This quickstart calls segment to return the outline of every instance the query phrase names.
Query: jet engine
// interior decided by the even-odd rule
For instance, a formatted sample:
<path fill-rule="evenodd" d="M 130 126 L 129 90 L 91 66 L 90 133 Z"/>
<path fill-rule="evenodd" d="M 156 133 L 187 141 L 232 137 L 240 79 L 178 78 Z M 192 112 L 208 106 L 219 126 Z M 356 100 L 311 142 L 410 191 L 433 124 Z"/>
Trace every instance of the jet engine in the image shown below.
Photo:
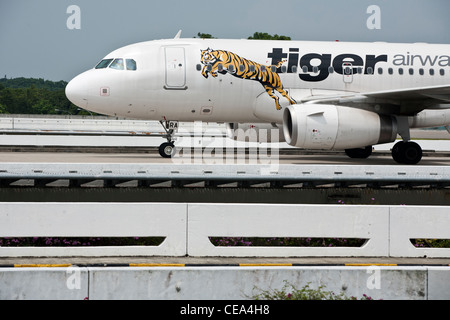
<path fill-rule="evenodd" d="M 226 131 L 228 137 L 237 141 L 254 142 L 284 142 L 283 127 L 274 123 L 226 123 Z"/>
<path fill-rule="evenodd" d="M 308 149 L 335 150 L 341 150 L 357 148 L 362 148 L 372 145 L 391 142 L 395 140 L 397 135 L 397 122 L 394 117 L 381 115 L 376 113 L 364 110 L 341 106 L 317 104 L 301 104 L 288 106 L 285 110 L 283 116 L 283 130 L 285 139 L 288 144 L 296 147 Z"/>

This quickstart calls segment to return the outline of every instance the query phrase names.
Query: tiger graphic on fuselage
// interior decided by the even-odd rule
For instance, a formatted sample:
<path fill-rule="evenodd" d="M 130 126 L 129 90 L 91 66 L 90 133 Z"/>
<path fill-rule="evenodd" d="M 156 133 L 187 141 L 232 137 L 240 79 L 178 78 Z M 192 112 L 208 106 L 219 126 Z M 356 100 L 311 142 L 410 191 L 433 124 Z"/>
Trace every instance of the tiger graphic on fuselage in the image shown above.
<path fill-rule="evenodd" d="M 231 52 L 223 50 L 213 50 L 209 48 L 206 50 L 201 50 L 201 63 L 203 64 L 202 75 L 207 79 L 209 74 L 213 77 L 217 77 L 218 73 L 224 74 L 229 73 L 238 78 L 259 81 L 271 98 L 275 100 L 276 108 L 277 110 L 281 110 L 281 106 L 279 101 L 279 97 L 275 95 L 275 90 L 288 100 L 290 104 L 296 104 L 296 101 L 292 99 L 284 89 L 279 76 L 272 68 L 279 68 L 284 61 L 280 61 L 276 66 L 265 66 L 241 57 Z"/>

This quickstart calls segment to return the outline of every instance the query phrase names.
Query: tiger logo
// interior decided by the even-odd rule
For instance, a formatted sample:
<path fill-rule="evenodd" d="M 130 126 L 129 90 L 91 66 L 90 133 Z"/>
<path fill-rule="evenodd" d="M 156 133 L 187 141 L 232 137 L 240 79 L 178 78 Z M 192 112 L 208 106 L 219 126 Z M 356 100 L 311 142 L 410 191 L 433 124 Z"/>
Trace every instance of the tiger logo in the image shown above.
<path fill-rule="evenodd" d="M 218 76 L 218 73 L 224 74 L 229 73 L 238 78 L 252 80 L 260 82 L 270 97 L 274 99 L 277 111 L 282 109 L 280 104 L 279 97 L 275 94 L 275 90 L 288 100 L 290 104 L 296 104 L 296 101 L 289 96 L 288 92 L 284 89 L 276 69 L 280 67 L 286 61 L 280 61 L 277 65 L 269 66 L 265 66 L 241 57 L 234 53 L 223 50 L 213 50 L 209 48 L 201 51 L 202 74 L 206 79 L 210 75 L 215 78 Z"/>

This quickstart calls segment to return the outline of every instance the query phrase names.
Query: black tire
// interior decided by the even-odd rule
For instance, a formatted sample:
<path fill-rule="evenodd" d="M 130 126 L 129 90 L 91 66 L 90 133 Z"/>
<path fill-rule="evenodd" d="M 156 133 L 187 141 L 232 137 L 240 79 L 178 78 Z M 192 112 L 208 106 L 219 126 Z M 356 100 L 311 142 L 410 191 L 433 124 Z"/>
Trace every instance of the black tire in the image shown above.
<path fill-rule="evenodd" d="M 365 159 L 369 157 L 372 153 L 372 146 L 368 146 L 364 148 L 362 148 L 346 149 L 345 152 L 350 158 L 361 159 Z"/>
<path fill-rule="evenodd" d="M 173 143 L 165 142 L 167 143 L 162 143 L 159 147 L 159 154 L 164 158 L 171 158 L 175 153 L 175 147 Z"/>
<path fill-rule="evenodd" d="M 403 159 L 405 164 L 409 164 L 413 165 L 419 163 L 422 158 L 423 153 L 421 148 L 417 143 L 413 142 L 409 141 L 411 142 L 406 142 L 402 148 L 403 148 Z"/>
<path fill-rule="evenodd" d="M 404 142 L 402 141 L 400 141 L 396 143 L 392 149 L 392 158 L 398 163 L 403 164 L 404 162 L 403 157 L 403 153 L 402 148 L 404 144 Z"/>
<path fill-rule="evenodd" d="M 411 141 L 407 142 L 400 141 L 393 146 L 392 152 L 392 156 L 394 160 L 398 163 L 403 164 L 413 165 L 419 163 L 422 158 L 423 153 L 421 147 L 416 143 Z"/>

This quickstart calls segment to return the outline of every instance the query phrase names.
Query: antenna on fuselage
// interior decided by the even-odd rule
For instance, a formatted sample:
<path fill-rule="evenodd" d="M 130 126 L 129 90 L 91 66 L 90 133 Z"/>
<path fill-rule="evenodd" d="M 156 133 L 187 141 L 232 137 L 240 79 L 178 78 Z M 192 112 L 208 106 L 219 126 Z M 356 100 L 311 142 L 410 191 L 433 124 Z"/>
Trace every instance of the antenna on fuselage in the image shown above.
<path fill-rule="evenodd" d="M 183 30 L 179 30 L 175 37 L 173 38 L 176 39 L 180 39 L 182 31 Z"/>

